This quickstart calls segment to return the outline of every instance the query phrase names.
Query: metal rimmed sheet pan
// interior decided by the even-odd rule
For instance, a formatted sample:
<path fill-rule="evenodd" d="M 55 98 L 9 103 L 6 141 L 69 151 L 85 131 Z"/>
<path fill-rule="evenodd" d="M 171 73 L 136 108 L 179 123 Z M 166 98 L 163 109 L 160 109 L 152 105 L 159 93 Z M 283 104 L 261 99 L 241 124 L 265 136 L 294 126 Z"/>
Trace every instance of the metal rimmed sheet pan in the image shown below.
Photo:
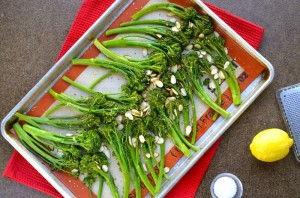
<path fill-rule="evenodd" d="M 79 179 L 75 179 L 65 174 L 49 170 L 49 167 L 26 149 L 11 130 L 11 126 L 16 120 L 14 114 L 17 112 L 27 113 L 31 115 L 40 116 L 55 102 L 47 92 L 48 88 L 53 88 L 56 92 L 61 92 L 65 91 L 73 94 L 75 91 L 69 88 L 61 79 L 62 75 L 67 75 L 71 78 L 86 84 L 86 76 L 93 75 L 95 71 L 82 66 L 72 66 L 71 62 L 71 58 L 82 57 L 86 58 L 99 56 L 99 52 L 92 45 L 93 40 L 98 37 L 101 41 L 109 38 L 103 36 L 104 31 L 111 27 L 117 27 L 119 23 L 130 19 L 131 15 L 138 10 L 150 3 L 165 2 L 156 0 L 144 1 L 139 0 L 125 1 L 117 0 L 78 41 L 52 68 L 9 113 L 2 122 L 1 128 L 2 134 L 7 141 L 27 160 L 65 197 L 83 197 L 88 196 L 88 190 Z M 202 156 L 213 144 L 250 105 L 271 82 L 274 75 L 274 71 L 272 65 L 226 24 L 201 1 L 185 1 L 173 0 L 169 2 L 179 3 L 185 6 L 190 5 L 211 16 L 217 32 L 226 39 L 226 46 L 237 67 L 238 79 L 242 92 L 242 104 L 239 106 L 232 105 L 229 89 L 223 86 L 223 106 L 231 113 L 231 117 L 225 119 L 221 117 L 214 122 L 212 120 L 213 111 L 203 106 L 199 105 L 198 114 L 199 119 L 197 123 L 198 131 L 196 145 L 201 149 L 197 152 L 194 152 L 189 159 L 183 156 L 176 148 L 171 146 L 166 154 L 166 164 L 172 169 L 169 173 L 169 180 L 164 182 L 160 192 L 156 196 L 163 197 Z M 111 83 L 107 82 L 102 88 L 111 88 Z M 145 196 L 148 193 L 144 191 Z"/>

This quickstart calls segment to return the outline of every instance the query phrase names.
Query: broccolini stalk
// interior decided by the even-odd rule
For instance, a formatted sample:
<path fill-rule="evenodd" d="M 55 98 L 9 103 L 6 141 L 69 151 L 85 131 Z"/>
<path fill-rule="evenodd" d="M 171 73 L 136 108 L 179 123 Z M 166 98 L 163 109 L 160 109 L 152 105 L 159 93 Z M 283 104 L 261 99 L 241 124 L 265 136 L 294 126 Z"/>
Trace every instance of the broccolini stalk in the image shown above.
<path fill-rule="evenodd" d="M 120 197 L 118 191 L 118 190 L 114 182 L 114 179 L 111 174 L 108 168 L 108 160 L 105 154 L 99 152 L 92 155 L 88 154 L 83 156 L 80 162 L 80 172 L 84 174 L 85 173 L 89 175 L 85 178 L 88 178 L 91 174 L 93 177 L 96 173 L 97 174 L 104 178 L 105 181 L 109 187 L 111 191 L 113 197 L 116 198 Z"/>
<path fill-rule="evenodd" d="M 143 40 L 126 39 L 129 37 L 133 37 L 129 35 L 126 35 L 110 40 L 103 41 L 103 46 L 108 47 L 139 47 L 150 48 L 161 51 L 163 52 L 156 41 L 152 40 L 148 41 L 150 40 Z"/>
<path fill-rule="evenodd" d="M 106 33 L 107 36 L 115 34 L 126 33 L 136 33 L 148 35 L 154 38 L 163 39 L 167 38 L 166 39 L 176 43 L 180 44 L 180 46 L 184 47 L 189 44 L 189 39 L 190 39 L 186 33 L 178 30 L 173 31 L 171 28 L 163 26 L 156 26 L 144 25 L 142 26 L 134 26 L 122 27 L 108 30 Z M 145 43 L 141 45 L 146 45 Z"/>
<path fill-rule="evenodd" d="M 46 116 L 48 116 L 57 110 L 65 106 L 65 104 L 61 103 L 59 104 L 54 106 L 48 109 L 47 108 L 47 112 L 46 110 L 44 114 Z"/>
<path fill-rule="evenodd" d="M 143 118 L 143 122 L 137 122 L 137 124 L 135 124 L 137 131 L 139 135 L 139 141 L 141 142 L 140 147 L 142 148 L 139 148 L 143 151 L 144 161 L 146 162 L 147 166 L 146 166 L 150 173 L 155 183 L 155 190 L 158 192 L 162 183 L 162 178 L 164 175 L 164 159 L 165 141 L 166 140 L 162 141 L 157 140 L 156 142 L 160 145 L 161 158 L 163 157 L 160 162 L 159 166 L 156 160 L 157 155 L 156 157 L 153 153 L 153 155 L 151 155 L 156 147 L 155 142 L 153 136 L 147 133 L 148 129 L 154 130 L 156 134 L 156 137 L 165 138 L 164 134 L 162 132 L 162 128 L 156 128 L 157 124 L 153 125 L 154 119 L 153 121 L 154 116 L 147 115 L 146 118 Z M 158 176 L 156 173 L 153 162 L 157 164 L 158 172 Z M 148 126 L 151 125 L 150 127 Z M 158 131 L 159 133 L 156 132 Z"/>
<path fill-rule="evenodd" d="M 150 104 L 150 106 L 157 110 L 160 117 L 166 126 L 166 127 L 169 132 L 168 136 L 174 141 L 176 146 L 182 151 L 185 156 L 190 156 L 190 151 L 182 141 L 178 135 L 175 129 L 173 128 L 172 123 L 166 114 L 164 109 L 163 107 L 165 102 L 167 98 L 167 92 L 166 94 L 164 90 L 157 89 L 157 88 L 150 91 L 147 96 L 149 100 Z"/>
<path fill-rule="evenodd" d="M 158 169 L 158 177 L 155 188 L 159 190 L 162 181 L 162 177 L 164 177 L 167 179 L 169 179 L 167 174 L 164 171 L 165 163 L 164 165 L 165 147 L 165 140 L 167 137 L 167 128 L 166 128 L 164 123 L 161 119 L 157 119 L 159 116 L 158 112 L 154 110 L 145 118 L 146 128 L 151 131 L 154 135 L 147 134 L 145 138 L 147 146 L 148 146 L 151 157 L 151 158 Z M 159 147 L 160 152 L 159 154 L 153 151 L 157 148 L 156 142 L 158 144 L 160 148 Z M 159 164 L 156 158 L 160 155 L 160 159 Z M 155 135 L 155 137 L 152 136 Z"/>
<path fill-rule="evenodd" d="M 173 13 L 185 22 L 185 24 L 194 24 L 192 25 L 188 25 L 193 28 L 193 32 L 192 34 L 196 37 L 201 33 L 205 35 L 213 32 L 213 27 L 210 21 L 210 20 L 209 16 L 199 14 L 194 8 L 190 7 L 184 7 L 176 4 L 168 3 L 162 3 L 158 4 L 154 4 L 144 8 L 132 16 L 133 20 L 136 20 L 149 13 L 152 12 L 160 10 L 165 10 L 169 11 Z"/>
<path fill-rule="evenodd" d="M 215 58 L 215 64 L 218 68 L 222 70 L 225 76 L 226 81 L 230 89 L 233 101 L 233 104 L 238 105 L 241 103 L 241 96 L 239 84 L 238 84 L 236 76 L 231 60 L 225 59 L 222 60 L 219 56 Z M 225 65 L 228 65 L 227 69 L 223 69 L 227 66 Z"/>
<path fill-rule="evenodd" d="M 147 76 L 146 78 L 144 69 L 141 69 L 123 64 L 119 62 L 108 60 L 107 60 L 96 58 L 92 59 L 73 59 L 72 62 L 75 65 L 89 65 L 104 68 L 110 69 L 115 72 L 121 73 L 125 78 L 128 83 L 128 87 L 129 86 L 133 89 L 138 91 L 142 91 L 147 88 L 146 87 L 145 83 L 147 82 Z"/>
<path fill-rule="evenodd" d="M 137 119 L 130 121 L 129 122 L 129 119 L 125 125 L 125 129 L 124 129 L 126 136 L 127 146 L 128 152 L 130 156 L 129 156 L 132 160 L 135 169 L 140 179 L 152 195 L 155 195 L 155 189 L 151 183 L 147 175 L 146 170 L 144 170 L 144 167 L 141 161 L 139 147 L 140 149 L 139 133 L 137 128 L 141 128 L 143 124 L 141 120 Z"/>
<path fill-rule="evenodd" d="M 59 144 L 65 144 L 79 146 L 83 148 L 89 153 L 94 153 L 98 151 L 100 149 L 101 141 L 100 137 L 96 131 L 92 131 L 92 130 L 88 131 L 84 131 L 81 133 L 77 135 L 67 136 L 61 135 L 57 133 L 44 130 L 35 127 L 27 124 L 24 124 L 23 129 L 28 133 L 41 142 L 44 140 L 48 140 Z"/>
<path fill-rule="evenodd" d="M 164 171 L 165 165 L 164 167 L 165 163 L 165 141 L 161 144 L 160 145 L 160 158 L 159 167 L 158 165 L 159 172 L 155 188 L 156 193 L 160 190 L 162 182 L 162 178 L 163 176 L 167 179 L 169 179 L 167 175 L 166 175 Z"/>
<path fill-rule="evenodd" d="M 178 111 L 178 107 L 182 102 L 177 99 L 173 101 L 170 101 L 166 106 L 166 107 L 169 117 L 169 119 L 172 124 L 173 129 L 174 129 L 179 137 L 185 145 L 196 151 L 200 149 L 199 148 L 195 146 L 187 140 L 184 136 L 181 131 L 180 125 L 180 121 L 179 117 L 181 113 L 182 112 Z M 185 133 L 191 133 L 187 131 L 189 127 L 192 131 L 191 126 L 187 126 L 184 130 L 185 130 Z M 184 106 L 184 108 L 188 108 L 188 106 Z M 186 134 L 188 135 L 190 134 Z"/>
<path fill-rule="evenodd" d="M 230 116 L 230 113 L 229 113 L 225 110 L 216 104 L 209 96 L 206 92 L 203 87 L 202 81 L 198 79 L 201 75 L 198 64 L 199 64 L 197 52 L 192 52 L 194 53 L 190 53 L 183 56 L 182 60 L 185 71 L 187 72 L 193 85 L 194 91 L 197 96 L 206 104 L 221 115 L 226 118 Z"/>
<path fill-rule="evenodd" d="M 63 93 L 59 94 L 54 91 L 50 88 L 49 92 L 55 99 L 68 106 L 80 112 L 88 114 L 96 114 L 102 118 L 102 119 L 107 121 L 114 120 L 117 115 L 121 114 L 125 111 L 126 107 L 122 106 L 120 106 L 114 102 L 112 101 L 107 101 L 103 95 L 104 94 L 102 94 L 98 92 L 90 96 L 84 98 L 83 97 L 81 101 L 79 101 Z"/>
<path fill-rule="evenodd" d="M 203 49 L 213 57 L 214 64 L 224 73 L 226 81 L 231 91 L 233 99 L 233 103 L 237 105 L 239 105 L 241 102 L 240 88 L 239 87 L 234 69 L 234 68 L 231 62 L 231 58 L 228 55 L 225 49 L 224 42 L 225 44 L 225 39 L 221 37 L 214 34 L 209 34 L 203 38 L 199 38 L 194 41 L 194 43 L 199 45 Z"/>
<path fill-rule="evenodd" d="M 64 75 L 62 79 L 69 83 L 75 87 L 79 88 L 80 90 L 85 91 L 89 93 L 94 94 L 98 93 L 99 94 L 103 94 L 103 95 L 107 100 L 111 100 L 122 104 L 135 104 L 140 102 L 141 101 L 141 97 L 136 91 L 132 91 L 132 93 L 120 93 L 121 96 L 120 97 L 116 97 L 112 96 L 114 94 L 107 94 L 100 92 L 98 92 L 88 87 L 86 87 L 72 80 L 65 76 Z"/>
<path fill-rule="evenodd" d="M 71 149 L 72 153 L 68 155 L 59 156 L 53 152 L 52 152 L 42 143 L 48 143 L 44 141 L 42 142 L 36 139 L 32 136 L 25 132 L 18 122 L 13 125 L 14 129 L 20 139 L 21 143 L 29 150 L 38 156 L 50 165 L 53 169 L 66 172 L 76 177 L 79 175 L 73 172 L 72 174 L 71 170 L 78 170 L 79 164 L 77 158 L 72 156 L 79 156 L 76 154 L 74 154 L 74 150 L 77 154 L 78 150 L 74 149 L 76 148 Z"/>
<path fill-rule="evenodd" d="M 142 144 L 141 147 L 141 149 L 143 153 L 142 153 L 144 157 L 143 157 L 145 162 L 147 166 L 147 168 L 151 174 L 151 176 L 156 184 L 157 182 L 157 176 L 155 171 L 154 166 L 151 159 L 150 160 L 151 156 L 149 149 L 146 144 Z"/>
<path fill-rule="evenodd" d="M 106 140 L 113 151 L 114 154 L 119 163 L 123 175 L 124 183 L 124 191 L 123 193 L 124 197 L 128 197 L 128 196 L 130 192 L 130 176 L 129 163 L 126 157 L 126 153 L 123 147 L 124 139 L 122 133 L 117 130 L 115 125 L 113 123 L 102 124 L 98 129 L 99 133 L 103 135 L 101 136 Z"/>
<path fill-rule="evenodd" d="M 221 95 L 222 93 L 221 94 L 221 89 L 219 84 L 216 79 L 215 81 L 214 79 L 215 86 L 216 84 L 217 98 L 217 103 L 220 107 L 222 103 Z M 217 118 L 218 114 L 219 113 L 215 112 L 212 119 L 214 122 Z"/>
<path fill-rule="evenodd" d="M 139 155 L 138 149 L 137 147 L 135 148 L 129 147 L 130 156 L 132 159 L 134 166 L 135 169 L 139 176 L 139 177 L 151 194 L 154 195 L 156 194 L 155 188 L 152 185 L 150 181 L 142 167 L 144 167 L 143 166 L 140 160 Z"/>
<path fill-rule="evenodd" d="M 127 35 L 128 36 L 123 36 L 115 39 L 104 41 L 103 44 L 106 47 L 140 47 L 149 48 L 165 53 L 170 63 L 171 62 L 178 63 L 180 59 L 182 51 L 182 48 L 180 44 L 171 39 L 161 39 L 158 41 L 152 41 L 154 40 L 149 41 L 145 40 L 141 41 L 142 40 L 127 39 L 128 37 L 132 37 Z M 150 57 L 151 59 L 151 53 L 150 55 L 149 59 Z M 163 56 L 164 59 L 167 58 Z"/>
<path fill-rule="evenodd" d="M 220 107 L 222 102 L 221 97 L 221 91 L 220 84 L 222 79 L 221 78 L 219 75 L 219 72 L 216 74 L 213 73 L 217 70 L 215 70 L 215 66 L 210 63 L 206 58 L 201 58 L 203 59 L 199 59 L 200 68 L 200 72 L 203 74 L 205 74 L 210 77 L 208 84 L 209 85 L 208 87 L 212 90 L 216 89 L 217 103 Z M 219 113 L 215 112 L 212 119 L 215 121 Z M 219 79 L 214 78 L 214 75 L 218 75 L 219 77 Z"/>
<path fill-rule="evenodd" d="M 88 88 L 93 89 L 94 87 L 105 79 L 112 75 L 116 73 L 115 71 L 111 71 L 102 76 L 97 79 L 93 82 L 91 84 Z"/>
<path fill-rule="evenodd" d="M 141 25 L 139 26 L 129 26 L 117 28 L 107 30 L 106 33 L 107 37 L 108 36 L 115 34 L 133 33 L 146 34 L 151 36 L 155 38 L 160 37 L 156 35 L 161 35 L 165 36 L 169 34 L 171 32 L 170 28 L 163 26 L 159 25 L 155 26 L 151 25 Z"/>
<path fill-rule="evenodd" d="M 194 99 L 193 94 L 192 85 L 183 69 L 178 71 L 174 74 L 176 78 L 183 87 L 181 89 L 181 95 L 183 92 L 183 95 L 187 95 L 188 98 L 191 105 L 192 113 L 192 134 L 191 143 L 194 144 L 196 140 L 197 126 L 197 121 L 196 108 Z M 185 128 L 188 126 L 187 118 L 190 115 L 187 115 L 187 108 L 183 110 L 184 122 Z"/>
<path fill-rule="evenodd" d="M 47 118 L 43 119 L 44 118 L 30 116 L 24 115 L 18 112 L 16 112 L 15 115 L 16 116 L 20 119 L 18 120 L 21 120 L 25 121 L 33 126 L 37 127 L 38 128 L 43 128 L 39 125 L 42 124 L 47 121 L 44 120 L 48 120 Z M 50 123 L 52 124 L 50 125 L 54 125 L 57 123 L 52 123 L 54 124 Z"/>
<path fill-rule="evenodd" d="M 104 181 L 103 177 L 99 177 L 99 184 L 98 189 L 97 198 L 101 198 L 102 197 L 103 187 Z"/>
<path fill-rule="evenodd" d="M 166 65 L 164 62 L 162 57 L 160 57 L 159 61 L 163 61 L 163 65 L 162 62 L 160 62 L 156 63 L 156 61 L 152 61 L 156 64 L 143 64 L 142 65 L 143 61 L 139 62 L 134 61 L 130 61 L 126 58 L 117 54 L 106 48 L 96 39 L 94 42 L 94 45 L 106 56 L 114 61 L 127 65 L 133 68 L 139 69 L 143 71 L 147 70 L 151 70 L 156 71 L 160 73 L 164 71 L 166 67 Z M 148 61 L 147 59 L 146 63 Z"/>
<path fill-rule="evenodd" d="M 162 184 L 162 178 L 164 177 L 167 179 L 169 179 L 168 175 L 166 174 L 164 170 L 165 166 L 165 148 L 166 140 L 165 142 L 166 136 L 165 129 L 161 128 L 163 127 L 157 128 L 158 125 L 152 125 L 158 130 L 155 130 L 156 137 L 159 137 L 156 142 L 159 143 L 160 156 L 159 160 L 160 158 L 159 164 L 156 159 L 157 155 L 153 154 L 151 156 L 158 169 L 157 181 L 155 187 L 156 194 L 160 189 Z M 149 145 L 153 144 L 153 140 L 152 142 L 150 138 L 150 141 L 146 139 L 148 147 L 154 147 Z M 164 139 L 164 141 L 162 142 L 160 142 L 160 138 Z M 154 121 L 151 123 L 155 122 L 155 120 L 151 120 Z"/>
<path fill-rule="evenodd" d="M 183 18 L 188 14 L 183 12 L 187 9 L 182 6 L 177 4 L 169 3 L 159 3 L 161 4 L 157 4 L 151 5 L 149 6 L 144 8 L 136 13 L 132 16 L 133 20 L 136 20 L 149 13 L 152 12 L 159 10 L 167 10 L 174 13 L 181 18 Z"/>
<path fill-rule="evenodd" d="M 142 193 L 141 184 L 140 186 L 141 182 L 141 181 L 137 172 L 135 168 L 135 166 L 132 160 L 128 160 L 129 162 L 130 169 L 132 173 L 133 177 L 133 183 L 135 191 L 135 196 L 136 198 L 140 198 L 142 197 Z M 131 154 L 128 154 L 128 158 L 130 155 Z M 129 153 L 129 150 L 128 151 Z"/>
<path fill-rule="evenodd" d="M 89 172 L 87 176 L 83 179 L 83 184 L 84 182 L 87 186 L 89 191 L 89 197 L 92 198 L 93 196 L 93 194 L 92 187 L 96 180 L 99 178 L 99 180 L 102 180 L 103 177 L 99 175 L 96 171 L 92 171 L 94 172 Z M 87 173 L 84 171 L 82 171 L 82 173 Z"/>
<path fill-rule="evenodd" d="M 174 141 L 176 146 L 182 151 L 185 156 L 189 157 L 191 153 L 190 152 L 190 151 L 182 141 L 175 129 L 172 127 L 172 123 L 168 117 L 166 115 L 162 108 L 159 107 L 158 110 L 158 112 L 162 114 L 161 116 L 167 127 L 170 132 L 169 137 Z"/>
<path fill-rule="evenodd" d="M 95 117 L 95 115 L 91 114 L 82 116 L 78 118 L 77 116 L 65 117 L 67 118 L 61 117 L 63 118 L 57 117 L 37 117 L 25 115 L 17 112 L 15 115 L 20 119 L 18 120 L 23 120 L 32 125 L 38 128 L 43 129 L 40 124 L 44 124 L 54 126 L 54 127 L 66 129 L 71 130 L 78 130 L 91 129 L 98 126 L 103 122 L 99 117 Z"/>
<path fill-rule="evenodd" d="M 188 145 L 194 150 L 198 150 L 198 148 L 194 146 L 196 135 L 196 120 L 197 122 L 195 104 L 191 88 L 188 81 L 186 83 L 186 75 L 183 70 L 179 70 L 173 74 L 170 72 L 166 73 L 162 78 L 162 81 L 167 89 L 169 89 L 171 97 L 169 99 L 165 104 L 166 107 L 169 108 L 169 117 L 174 118 L 172 122 L 173 122 L 177 116 L 179 121 L 179 117 L 181 113 L 183 116 L 184 129 L 188 132 L 185 133 L 186 136 L 192 136 L 191 143 L 186 140 L 183 136 L 180 129 L 180 125 L 178 122 L 178 126 L 176 130 L 180 138 Z M 190 124 L 190 115 L 189 100 L 191 104 L 192 118 L 191 120 L 192 124 Z M 176 103 L 176 105 L 169 105 L 172 103 Z M 177 99 L 174 102 L 173 99 Z M 187 96 L 187 98 L 184 97 Z M 188 130 L 191 129 L 191 131 Z"/>
<path fill-rule="evenodd" d="M 136 25 L 142 25 L 147 24 L 158 25 L 170 27 L 174 27 L 175 25 L 175 23 L 173 22 L 162 19 L 156 19 L 152 20 L 142 20 L 132 21 L 124 22 L 119 25 L 122 27 Z"/>

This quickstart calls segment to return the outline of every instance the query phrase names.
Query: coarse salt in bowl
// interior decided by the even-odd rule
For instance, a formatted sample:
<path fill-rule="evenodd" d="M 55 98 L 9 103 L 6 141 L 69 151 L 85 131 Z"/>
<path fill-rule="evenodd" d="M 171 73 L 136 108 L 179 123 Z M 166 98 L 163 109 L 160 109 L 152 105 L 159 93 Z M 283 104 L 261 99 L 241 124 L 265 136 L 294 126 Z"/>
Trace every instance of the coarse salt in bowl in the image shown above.
<path fill-rule="evenodd" d="M 217 175 L 214 179 L 211 184 L 210 191 L 211 189 L 211 194 L 213 198 L 241 198 L 243 193 L 243 187 L 241 181 L 234 175 L 230 173 L 224 173 Z"/>

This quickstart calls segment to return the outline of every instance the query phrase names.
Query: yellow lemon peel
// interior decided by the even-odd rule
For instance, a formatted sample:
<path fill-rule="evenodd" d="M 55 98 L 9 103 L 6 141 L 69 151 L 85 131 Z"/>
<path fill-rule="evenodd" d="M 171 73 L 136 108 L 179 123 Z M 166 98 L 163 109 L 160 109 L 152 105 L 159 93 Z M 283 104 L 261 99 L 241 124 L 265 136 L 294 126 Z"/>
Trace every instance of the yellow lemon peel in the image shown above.
<path fill-rule="evenodd" d="M 253 156 L 259 160 L 266 162 L 272 162 L 277 161 L 282 159 L 289 153 L 289 149 L 292 145 L 293 143 L 293 139 L 291 139 L 285 131 L 279 129 L 273 128 L 269 129 L 267 129 L 258 133 L 253 139 L 251 144 L 250 145 L 250 149 Z"/>

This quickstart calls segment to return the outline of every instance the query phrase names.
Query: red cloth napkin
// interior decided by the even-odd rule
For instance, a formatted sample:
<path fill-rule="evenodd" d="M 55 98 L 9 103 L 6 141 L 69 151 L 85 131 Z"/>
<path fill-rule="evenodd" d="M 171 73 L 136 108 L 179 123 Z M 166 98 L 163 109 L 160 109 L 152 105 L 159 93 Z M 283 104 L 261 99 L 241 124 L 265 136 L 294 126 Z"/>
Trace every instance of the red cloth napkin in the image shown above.
<path fill-rule="evenodd" d="M 62 197 L 32 166 L 15 150 L 3 174 L 3 176 L 40 191 L 45 193 L 54 197 Z M 59 54 L 57 60 L 62 57 L 65 53 L 82 35 L 105 11 L 115 0 L 104 0 L 100 2 L 96 0 L 84 0 L 82 5 Z M 207 169 L 220 142 L 220 138 L 205 154 L 194 166 L 167 195 L 166 197 L 174 197 L 189 198 L 194 197 L 198 187 Z M 256 49 L 258 49 L 260 43 L 263 35 L 264 29 L 257 25 L 231 14 L 214 6 L 207 4 L 214 12 L 230 26 L 251 45 Z"/>

